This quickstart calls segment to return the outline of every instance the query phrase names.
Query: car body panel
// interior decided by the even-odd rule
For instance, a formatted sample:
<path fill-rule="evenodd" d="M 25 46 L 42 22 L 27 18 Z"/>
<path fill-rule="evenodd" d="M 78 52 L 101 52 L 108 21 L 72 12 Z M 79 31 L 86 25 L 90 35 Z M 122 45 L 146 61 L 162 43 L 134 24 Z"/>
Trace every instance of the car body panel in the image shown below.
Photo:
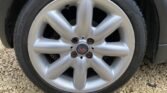
<path fill-rule="evenodd" d="M 159 18 L 160 22 L 159 20 L 160 26 L 159 41 L 158 47 L 157 49 L 157 53 L 153 61 L 155 62 L 153 63 L 162 63 L 167 62 L 167 0 L 154 0 L 158 11 Z"/>
<path fill-rule="evenodd" d="M 160 33 L 159 44 L 167 44 L 167 0 L 155 0 L 155 4 L 156 4 L 159 16 L 160 24 Z"/>
<path fill-rule="evenodd" d="M 0 0 L 0 37 L 2 42 L 5 46 L 6 47 L 10 48 L 11 47 L 9 43 L 7 42 L 9 42 L 7 38 L 7 35 L 5 31 L 6 19 L 8 12 L 12 4 L 13 0 Z"/>

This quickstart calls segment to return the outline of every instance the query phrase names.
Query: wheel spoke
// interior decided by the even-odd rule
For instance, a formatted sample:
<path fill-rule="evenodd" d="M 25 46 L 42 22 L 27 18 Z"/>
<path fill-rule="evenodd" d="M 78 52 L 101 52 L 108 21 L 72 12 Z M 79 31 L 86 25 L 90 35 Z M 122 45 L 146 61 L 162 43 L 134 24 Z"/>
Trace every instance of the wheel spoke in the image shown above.
<path fill-rule="evenodd" d="M 34 45 L 34 50 L 38 52 L 39 53 L 53 54 L 57 53 L 61 53 L 67 51 L 71 50 L 70 49 L 70 45 L 66 44 L 63 42 L 59 40 L 44 39 L 41 39 L 37 41 Z"/>
<path fill-rule="evenodd" d="M 74 31 L 72 27 L 69 23 L 64 17 L 61 13 L 54 11 L 50 11 L 49 13 L 48 11 L 47 20 L 48 22 L 51 26 L 58 34 L 64 38 L 68 39 L 72 39 L 75 35 L 74 36 Z"/>
<path fill-rule="evenodd" d="M 86 59 L 80 60 L 79 57 L 76 61 L 76 64 L 74 66 L 74 85 L 78 90 L 79 88 L 79 90 L 84 88 L 86 84 L 87 78 L 87 64 Z"/>
<path fill-rule="evenodd" d="M 65 72 L 72 64 L 72 59 L 71 61 L 70 55 L 67 55 L 63 57 L 57 61 L 56 61 L 48 67 L 48 69 L 46 73 L 46 77 L 50 79 L 55 79 Z"/>
<path fill-rule="evenodd" d="M 108 81 L 111 81 L 113 77 L 113 74 L 111 68 L 101 59 L 96 56 L 94 56 L 93 59 L 90 60 L 91 64 L 92 67 L 101 78 Z"/>
<path fill-rule="evenodd" d="M 129 50 L 128 46 L 124 43 L 119 43 L 121 42 L 117 43 L 106 43 L 106 42 L 102 44 L 94 47 L 96 48 L 94 50 L 95 52 L 105 56 L 125 56 L 129 54 Z"/>
<path fill-rule="evenodd" d="M 78 5 L 77 18 L 77 24 L 76 33 L 80 36 L 87 36 L 91 31 L 92 22 L 93 16 L 93 5 L 92 0 L 80 0 L 79 7 Z"/>
<path fill-rule="evenodd" d="M 94 39 L 97 41 L 98 40 L 104 39 L 105 38 L 111 34 L 120 27 L 120 26 L 122 22 L 122 18 L 119 16 L 118 16 L 114 15 L 116 16 L 107 17 L 96 29 L 93 34 Z"/>

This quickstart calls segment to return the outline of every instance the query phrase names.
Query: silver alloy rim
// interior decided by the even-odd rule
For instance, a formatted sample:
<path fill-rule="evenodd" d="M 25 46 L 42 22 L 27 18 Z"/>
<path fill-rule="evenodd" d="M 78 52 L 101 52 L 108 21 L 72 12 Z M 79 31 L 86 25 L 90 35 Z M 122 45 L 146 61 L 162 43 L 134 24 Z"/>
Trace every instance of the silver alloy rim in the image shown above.
<path fill-rule="evenodd" d="M 69 92 L 92 92 L 100 90 L 105 88 L 112 84 L 121 77 L 128 67 L 133 57 L 135 46 L 135 42 L 134 31 L 131 23 L 129 19 L 122 9 L 113 2 L 109 0 L 54 0 L 45 7 L 39 12 L 32 24 L 29 34 L 28 41 L 28 50 L 30 59 L 33 66 L 38 73 L 44 80 L 55 88 Z M 76 19 L 77 21 L 76 25 L 72 26 L 62 14 L 60 11 L 66 4 L 75 5 L 77 8 L 77 15 Z M 107 13 L 107 17 L 96 27 L 92 26 L 93 14 L 93 7 L 97 7 Z M 73 58 L 71 55 L 71 52 L 76 50 L 77 46 L 81 44 L 85 44 L 89 49 L 87 50 L 93 54 L 91 58 L 87 58 L 85 54 L 77 54 L 77 57 Z M 43 35 L 46 24 L 48 24 L 62 37 L 57 40 L 44 38 Z M 106 42 L 105 39 L 110 34 L 114 33 L 118 28 L 121 38 L 120 42 Z M 59 54 L 60 58 L 51 64 L 48 61 L 42 54 Z M 110 67 L 102 58 L 104 56 L 113 56 L 117 58 Z M 91 78 L 87 78 L 88 68 L 92 68 L 98 75 Z M 69 77 L 62 74 L 70 67 L 74 69 L 73 73 L 73 77 Z M 79 40 L 77 44 L 72 44 L 71 39 L 78 36 Z M 92 44 L 87 44 L 87 39 L 92 38 L 95 42 Z"/>

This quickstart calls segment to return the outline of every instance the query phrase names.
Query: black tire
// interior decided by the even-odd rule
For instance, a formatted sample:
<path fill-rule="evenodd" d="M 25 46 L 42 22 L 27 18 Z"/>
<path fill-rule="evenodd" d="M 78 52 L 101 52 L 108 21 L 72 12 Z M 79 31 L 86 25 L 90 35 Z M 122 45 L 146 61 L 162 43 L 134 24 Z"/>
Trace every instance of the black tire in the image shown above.
<path fill-rule="evenodd" d="M 22 11 L 16 24 L 15 32 L 14 37 L 14 46 L 16 54 L 17 57 L 20 65 L 27 76 L 33 83 L 48 93 L 66 93 L 62 90 L 59 90 L 54 87 L 53 87 L 43 80 L 37 73 L 31 64 L 27 48 L 27 41 L 30 28 L 33 21 L 36 16 L 40 10 L 44 7 L 50 2 L 53 0 L 30 0 L 27 4 Z M 121 78 L 120 78 L 114 83 L 110 86 L 102 90 L 95 92 L 96 93 L 110 93 L 117 89 L 128 81 L 136 71 L 142 61 L 143 58 L 145 54 L 146 42 L 146 34 L 145 23 L 142 15 L 138 7 L 134 1 L 132 0 L 111 0 L 113 1 L 124 10 L 124 11 L 128 16 L 133 26 L 135 33 L 136 44 L 135 51 L 132 61 L 126 72 L 123 74 Z"/>

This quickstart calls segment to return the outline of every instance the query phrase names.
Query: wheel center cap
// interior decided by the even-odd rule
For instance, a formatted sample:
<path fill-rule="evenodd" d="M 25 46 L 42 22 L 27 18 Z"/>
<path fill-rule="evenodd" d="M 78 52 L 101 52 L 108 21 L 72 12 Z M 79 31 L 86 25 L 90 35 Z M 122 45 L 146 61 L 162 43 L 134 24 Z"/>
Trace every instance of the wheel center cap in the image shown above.
<path fill-rule="evenodd" d="M 77 49 L 76 49 L 79 54 L 83 55 L 87 53 L 89 49 L 87 45 L 85 44 L 81 44 L 77 46 Z"/>

